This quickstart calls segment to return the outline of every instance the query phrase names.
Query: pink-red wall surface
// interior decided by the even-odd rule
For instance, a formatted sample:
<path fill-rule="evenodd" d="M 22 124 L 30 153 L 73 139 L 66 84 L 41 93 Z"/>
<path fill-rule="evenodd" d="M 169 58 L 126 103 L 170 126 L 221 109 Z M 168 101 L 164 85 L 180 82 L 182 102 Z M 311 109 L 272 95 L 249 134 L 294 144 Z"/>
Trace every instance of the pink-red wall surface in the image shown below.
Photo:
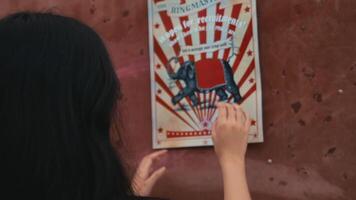
<path fill-rule="evenodd" d="M 254 200 L 356 200 L 356 21 L 356 1 L 352 0 L 257 0 L 259 31 L 260 54 L 262 73 L 265 142 L 261 144 L 252 144 L 248 146 L 247 161 L 247 173 L 250 189 Z M 121 152 L 127 160 L 131 174 L 141 158 L 151 151 L 151 129 L 149 63 L 148 43 L 147 4 L 146 0 L 0 0 L 0 16 L 22 10 L 48 11 L 77 18 L 94 28 L 103 38 L 108 48 L 122 84 L 124 97 L 121 108 L 123 128 L 122 138 L 124 145 Z M 168 156 L 160 163 L 168 166 L 167 174 L 159 182 L 154 190 L 154 196 L 165 197 L 174 200 L 223 200 L 221 172 L 212 148 L 189 148 L 170 151 Z"/>

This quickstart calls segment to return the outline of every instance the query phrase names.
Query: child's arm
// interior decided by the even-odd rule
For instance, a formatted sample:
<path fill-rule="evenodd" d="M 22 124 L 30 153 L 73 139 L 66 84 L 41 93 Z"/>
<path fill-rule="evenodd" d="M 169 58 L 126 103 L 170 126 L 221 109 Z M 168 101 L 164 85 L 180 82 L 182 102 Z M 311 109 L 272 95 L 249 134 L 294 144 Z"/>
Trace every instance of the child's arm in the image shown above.
<path fill-rule="evenodd" d="M 219 103 L 218 106 L 219 115 L 213 127 L 213 136 L 215 151 L 217 155 L 222 169 L 224 184 L 224 192 L 225 200 L 250 200 L 251 198 L 248 189 L 245 171 L 245 156 L 247 144 L 248 132 L 250 126 L 250 122 L 249 118 L 238 105 L 235 105 L 223 103 Z"/>

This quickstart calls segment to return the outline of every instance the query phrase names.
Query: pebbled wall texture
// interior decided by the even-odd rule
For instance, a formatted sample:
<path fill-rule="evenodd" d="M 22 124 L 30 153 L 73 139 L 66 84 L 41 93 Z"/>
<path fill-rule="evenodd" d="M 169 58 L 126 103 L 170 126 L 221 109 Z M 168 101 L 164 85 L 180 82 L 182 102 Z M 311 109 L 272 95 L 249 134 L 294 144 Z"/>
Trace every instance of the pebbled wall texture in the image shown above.
<path fill-rule="evenodd" d="M 356 199 L 356 86 L 356 1 L 352 0 L 257 0 L 259 30 L 260 56 L 262 72 L 265 143 L 249 145 L 247 156 L 247 174 L 250 188 L 254 200 L 349 200 Z M 0 0 L 0 17 L 21 10 L 48 11 L 74 17 L 90 25 L 102 36 L 109 50 L 121 81 L 124 97 L 120 108 L 123 127 L 122 136 L 123 144 L 118 149 L 126 159 L 131 176 L 141 157 L 151 152 L 151 134 L 150 93 L 147 13 L 147 2 L 143 0 Z M 212 148 L 193 148 L 187 149 L 171 150 L 166 158 L 160 161 L 168 167 L 167 175 L 158 182 L 153 195 L 174 200 L 223 200 L 223 189 L 220 169 Z"/>

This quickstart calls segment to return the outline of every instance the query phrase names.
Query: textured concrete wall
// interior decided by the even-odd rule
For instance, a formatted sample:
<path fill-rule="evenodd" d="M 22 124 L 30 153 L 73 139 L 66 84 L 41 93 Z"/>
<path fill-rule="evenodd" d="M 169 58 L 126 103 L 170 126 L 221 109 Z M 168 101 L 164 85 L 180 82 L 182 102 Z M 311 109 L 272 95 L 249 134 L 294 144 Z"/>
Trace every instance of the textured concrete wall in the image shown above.
<path fill-rule="evenodd" d="M 290 200 L 309 199 L 313 200 L 344 199 L 356 199 L 356 105 L 356 1 L 352 0 L 258 0 L 258 6 L 261 62 L 263 88 L 265 143 L 250 145 L 248 149 L 247 162 L 249 184 L 255 200 Z M 96 29 L 104 39 L 110 51 L 121 81 L 125 98 L 122 106 L 125 146 L 123 152 L 128 159 L 129 165 L 133 168 L 141 157 L 151 151 L 151 128 L 150 105 L 147 9 L 145 0 L 0 0 L 0 16 L 19 10 L 48 10 L 78 18 Z M 192 199 L 217 200 L 222 199 L 222 183 L 220 170 L 212 148 L 195 148 L 191 149 L 172 150 L 167 158 L 162 161 L 169 169 L 167 174 L 159 183 L 154 192 L 156 196 L 168 197 L 174 200 Z M 267 163 L 269 158 L 273 163 Z"/>

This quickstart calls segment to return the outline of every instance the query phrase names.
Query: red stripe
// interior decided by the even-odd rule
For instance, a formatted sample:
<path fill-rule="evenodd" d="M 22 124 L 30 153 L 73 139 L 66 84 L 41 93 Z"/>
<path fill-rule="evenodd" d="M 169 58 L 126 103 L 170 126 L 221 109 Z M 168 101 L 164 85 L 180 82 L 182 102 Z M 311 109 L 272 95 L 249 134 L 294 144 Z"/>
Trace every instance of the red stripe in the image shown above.
<path fill-rule="evenodd" d="M 216 99 L 217 100 L 216 96 L 217 97 L 216 93 L 213 95 L 212 104 L 211 103 L 212 107 L 208 110 L 209 112 L 208 113 L 208 117 L 209 121 L 210 121 L 212 117 L 212 113 L 214 109 L 215 103 Z"/>
<path fill-rule="evenodd" d="M 244 56 L 249 43 L 251 41 L 252 37 L 252 20 L 250 20 L 247 30 L 245 34 L 242 42 L 240 48 L 239 52 L 237 56 L 236 61 L 235 59 L 232 69 L 233 67 L 233 70 L 234 74 L 237 70 L 243 57 Z"/>
<path fill-rule="evenodd" d="M 246 102 L 246 100 L 252 93 L 256 91 L 256 84 L 254 84 L 244 96 L 243 99 L 239 104 L 242 104 L 245 100 Z M 234 98 L 230 97 L 228 100 L 228 102 L 232 102 L 230 101 Z"/>
<path fill-rule="evenodd" d="M 240 80 L 238 84 L 238 87 L 241 88 L 244 83 L 251 74 L 252 72 L 255 68 L 255 60 L 253 59 L 250 64 L 248 68 L 246 70 L 243 76 Z"/>
<path fill-rule="evenodd" d="M 171 97 L 175 96 L 174 95 L 167 85 L 166 85 L 159 75 L 156 73 L 155 74 L 155 81 L 159 84 L 162 89 L 164 89 L 165 92 Z"/>
<path fill-rule="evenodd" d="M 220 3 L 218 3 L 216 9 L 216 16 L 220 16 L 218 15 L 224 16 L 224 12 L 225 10 L 224 8 L 220 8 Z M 215 42 L 220 40 L 221 38 L 221 31 L 215 30 L 214 40 Z M 216 27 L 221 27 L 223 24 L 223 22 L 216 22 L 215 24 L 215 28 L 213 29 L 216 29 Z M 215 51 L 214 53 L 213 51 L 213 58 L 218 58 L 219 51 Z"/>
<path fill-rule="evenodd" d="M 207 115 L 207 110 L 205 109 L 207 109 L 206 105 L 207 101 L 206 93 L 204 93 L 203 96 L 204 100 L 203 109 L 204 119 L 206 119 Z"/>
<path fill-rule="evenodd" d="M 183 33 L 184 33 L 190 30 L 190 28 L 186 28 L 186 30 L 183 25 L 183 21 L 188 21 L 189 19 L 189 17 L 187 16 L 182 16 L 184 17 L 180 17 L 181 26 L 183 27 Z M 186 45 L 188 46 L 192 45 L 192 38 L 190 33 L 189 35 L 188 35 L 184 38 L 185 42 Z M 194 55 L 189 55 L 189 60 L 194 62 L 195 58 L 194 60 Z M 180 4 L 181 3 L 182 4 L 186 3 L 186 0 L 181 0 Z"/>
<path fill-rule="evenodd" d="M 183 16 L 185 17 L 180 17 L 180 21 L 181 25 L 183 28 L 183 34 L 191 30 L 189 29 L 191 28 L 186 27 L 188 28 L 184 28 L 183 22 L 185 22 L 189 21 L 189 17 L 187 16 Z M 185 42 L 186 46 L 191 46 L 192 44 L 192 38 L 191 34 L 188 34 L 188 35 L 184 37 Z M 195 61 L 194 55 L 189 55 L 189 60 L 193 62 Z"/>
<path fill-rule="evenodd" d="M 206 29 L 203 31 L 199 31 L 200 44 L 206 44 L 207 42 L 207 34 L 206 30 L 207 24 L 206 22 L 202 23 L 199 23 L 199 27 L 204 28 Z M 198 17 L 201 18 L 206 17 L 207 15 L 207 9 L 205 9 L 198 12 Z M 206 53 L 202 53 L 201 55 L 201 59 L 206 59 Z"/>
<path fill-rule="evenodd" d="M 156 94 L 156 101 L 161 105 L 171 112 L 173 114 L 176 116 L 181 120 L 187 125 L 193 129 L 193 130 L 197 130 L 194 128 L 193 127 L 190 123 L 189 123 L 181 116 L 173 109 L 164 101 L 158 96 Z"/>
<path fill-rule="evenodd" d="M 209 112 L 211 108 L 213 103 L 211 102 L 212 98 L 212 96 L 213 92 L 211 92 L 209 93 L 208 102 L 208 106 L 207 115 L 206 115 L 208 119 L 209 115 L 210 112 Z"/>
<path fill-rule="evenodd" d="M 232 10 L 231 17 L 231 18 L 235 18 L 236 20 L 240 17 L 239 16 L 241 10 L 242 4 L 237 4 L 235 5 L 234 5 Z M 225 50 L 224 53 L 223 59 L 226 60 L 228 59 L 230 52 L 232 49 L 229 48 Z M 235 31 L 236 29 L 236 25 L 230 24 L 229 23 L 228 33 L 231 29 L 231 31 Z M 230 36 L 233 37 L 233 35 Z"/>
<path fill-rule="evenodd" d="M 198 98 L 198 103 L 199 101 L 197 108 L 199 112 L 201 118 L 200 118 L 202 122 L 203 120 L 203 116 L 201 108 L 201 103 L 202 103 L 201 99 L 200 94 L 199 92 L 196 92 L 196 94 Z"/>
<path fill-rule="evenodd" d="M 166 56 L 158 42 L 156 38 L 154 36 L 154 51 L 164 65 L 168 64 L 168 60 Z M 173 68 L 172 70 L 171 66 L 166 66 L 170 69 L 167 70 L 170 72 L 172 72 Z"/>
<path fill-rule="evenodd" d="M 199 28 L 205 28 L 205 30 L 203 31 L 199 31 L 199 43 L 202 44 L 206 44 L 207 42 L 207 34 L 206 30 L 207 24 L 206 22 L 203 23 L 199 22 Z M 200 104 L 200 109 L 202 109 L 203 117 L 204 119 L 206 116 L 206 95 L 204 92 L 203 97 L 203 105 Z M 207 9 L 205 9 L 198 12 L 198 18 L 202 18 L 207 16 Z M 206 53 L 204 52 L 205 53 L 201 53 L 201 60 L 207 59 L 206 58 Z"/>
<path fill-rule="evenodd" d="M 245 101 L 256 91 L 257 87 L 256 86 L 256 82 L 243 97 L 243 99 L 241 103 L 239 104 L 241 104 Z"/>
<path fill-rule="evenodd" d="M 168 16 L 167 11 L 162 11 L 159 13 L 162 21 L 164 25 L 166 31 L 168 32 L 172 29 L 174 28 L 173 25 L 171 18 Z M 173 45 L 173 49 L 177 57 L 180 53 L 180 49 L 181 49 L 179 44 L 178 42 Z M 181 63 L 185 62 L 184 61 L 182 57 L 179 57 L 179 62 Z M 175 34 L 174 36 L 170 38 L 171 41 L 176 39 L 177 38 Z"/>

